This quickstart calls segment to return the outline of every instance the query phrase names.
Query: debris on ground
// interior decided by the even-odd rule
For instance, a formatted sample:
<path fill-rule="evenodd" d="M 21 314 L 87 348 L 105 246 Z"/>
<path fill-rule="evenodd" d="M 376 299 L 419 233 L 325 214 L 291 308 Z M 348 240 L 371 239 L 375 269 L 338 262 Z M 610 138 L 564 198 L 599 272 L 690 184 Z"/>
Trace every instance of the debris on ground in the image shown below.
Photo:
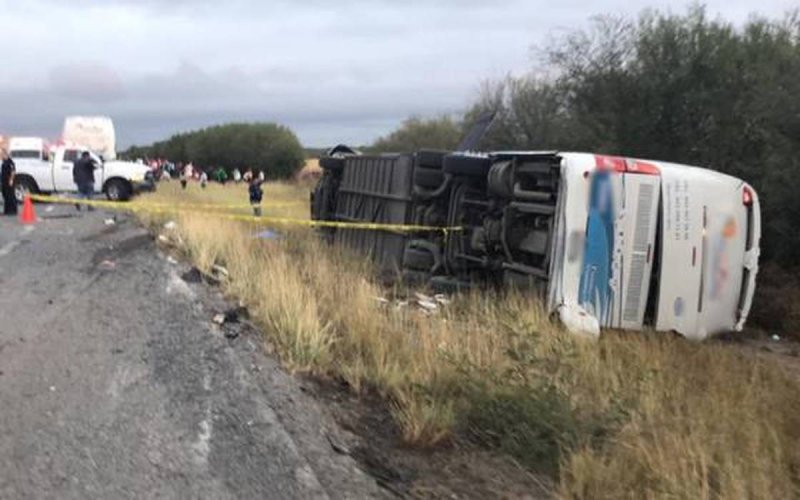
<path fill-rule="evenodd" d="M 110 270 L 116 268 L 116 262 L 111 260 L 103 260 L 99 265 L 99 267 Z"/>
<path fill-rule="evenodd" d="M 283 238 L 282 234 L 269 230 L 265 230 L 265 231 L 255 234 L 254 237 L 259 239 L 274 240 L 279 240 Z"/>
<path fill-rule="evenodd" d="M 417 305 L 421 307 L 424 310 L 429 312 L 433 312 L 438 310 L 438 305 L 434 302 L 429 301 L 425 300 L 418 300 Z"/>
<path fill-rule="evenodd" d="M 435 299 L 424 294 L 417 292 L 414 295 L 416 299 L 416 303 L 424 312 L 431 313 L 437 311 L 439 308 Z"/>
<path fill-rule="evenodd" d="M 52 206 L 48 206 L 44 211 L 49 213 L 53 211 L 54 210 L 54 206 L 50 205 Z"/>
<path fill-rule="evenodd" d="M 203 280 L 203 276 L 199 269 L 195 267 L 193 267 L 188 271 L 181 275 L 181 279 L 188 283 L 201 283 Z"/>
<path fill-rule="evenodd" d="M 396 311 L 404 310 L 412 305 L 419 311 L 425 314 L 431 314 L 439 311 L 443 308 L 451 304 L 452 300 L 443 294 L 438 294 L 433 297 L 417 292 L 413 294 L 413 298 L 399 298 L 392 300 L 378 296 L 374 298 L 379 307 L 388 309 L 390 308 Z"/>
<path fill-rule="evenodd" d="M 212 321 L 218 325 L 239 323 L 241 319 L 249 319 L 249 312 L 247 308 L 242 306 L 240 306 L 225 311 L 225 312 L 216 314 L 213 318 Z"/>
<path fill-rule="evenodd" d="M 775 334 L 776 335 L 772 335 L 772 337 L 771 337 L 773 341 L 777 342 L 781 340 L 781 337 L 779 335 Z"/>
<path fill-rule="evenodd" d="M 187 271 L 181 275 L 181 279 L 185 282 L 195 284 L 199 283 L 204 282 L 209 285 L 214 286 L 218 286 L 221 282 L 216 278 L 204 273 L 196 267 L 193 266 L 189 271 Z"/>
<path fill-rule="evenodd" d="M 164 243 L 169 243 L 169 238 L 166 236 L 162 234 L 161 233 L 158 237 L 158 240 Z"/>
<path fill-rule="evenodd" d="M 387 299 L 383 297 L 374 297 L 374 298 L 381 306 L 388 305 L 392 302 Z"/>
<path fill-rule="evenodd" d="M 163 227 L 167 230 L 174 230 L 177 226 L 177 224 L 173 221 L 169 221 L 165 223 Z"/>
<path fill-rule="evenodd" d="M 247 308 L 243 306 L 239 306 L 228 310 L 224 312 L 225 317 L 225 321 L 229 323 L 238 323 L 242 319 L 249 319 L 249 312 Z"/>
<path fill-rule="evenodd" d="M 104 224 L 107 226 L 110 226 L 116 224 L 116 219 L 114 218 L 109 218 L 104 220 Z"/>
<path fill-rule="evenodd" d="M 167 256 L 167 260 L 170 264 L 175 265 L 179 264 L 178 263 L 178 262 L 175 258 L 171 256 Z"/>
<path fill-rule="evenodd" d="M 344 455 L 350 455 L 351 451 L 345 446 L 336 441 L 330 434 L 326 434 L 326 437 L 333 451 L 339 454 Z"/>
<path fill-rule="evenodd" d="M 219 278 L 219 276 L 221 276 L 225 278 L 229 278 L 229 273 L 227 269 L 225 267 L 218 265 L 214 264 L 211 269 L 215 276 L 215 277 Z"/>

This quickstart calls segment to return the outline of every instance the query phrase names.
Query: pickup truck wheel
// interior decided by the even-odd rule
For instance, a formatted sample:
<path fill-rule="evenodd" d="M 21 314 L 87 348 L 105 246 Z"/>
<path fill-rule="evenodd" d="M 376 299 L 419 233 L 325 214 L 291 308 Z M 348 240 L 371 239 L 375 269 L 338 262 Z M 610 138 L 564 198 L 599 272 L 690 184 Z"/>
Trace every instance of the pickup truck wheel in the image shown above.
<path fill-rule="evenodd" d="M 128 200 L 131 196 L 131 188 L 128 183 L 120 179 L 112 179 L 105 186 L 104 190 L 108 200 L 113 201 L 123 201 Z"/>
<path fill-rule="evenodd" d="M 443 171 L 455 175 L 473 177 L 486 177 L 491 167 L 491 160 L 485 157 L 458 155 L 449 155 L 444 158 L 443 165 Z"/>
<path fill-rule="evenodd" d="M 37 193 L 38 191 L 36 184 L 33 180 L 29 178 L 24 176 L 16 177 L 14 188 L 15 197 L 18 203 L 23 203 L 25 195 L 31 193 Z"/>

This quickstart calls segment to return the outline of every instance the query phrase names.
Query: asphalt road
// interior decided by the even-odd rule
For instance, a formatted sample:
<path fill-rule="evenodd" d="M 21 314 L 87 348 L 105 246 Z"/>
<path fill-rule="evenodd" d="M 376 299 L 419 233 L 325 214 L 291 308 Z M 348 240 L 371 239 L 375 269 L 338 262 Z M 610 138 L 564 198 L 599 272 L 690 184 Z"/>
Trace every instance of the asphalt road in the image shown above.
<path fill-rule="evenodd" d="M 36 206 L 40 221 L 33 226 L 21 226 L 16 219 L 0 217 L 0 498 L 370 498 L 384 495 L 335 442 L 346 438 L 301 386 L 301 382 L 285 374 L 274 360 L 264 355 L 258 335 L 244 326 L 236 339 L 225 338 L 225 328 L 213 324 L 210 318 L 227 307 L 218 290 L 180 279 L 188 267 L 170 260 L 157 249 L 148 234 L 126 215 L 110 226 L 103 223 L 111 214 L 101 211 L 77 215 L 73 206 Z"/>

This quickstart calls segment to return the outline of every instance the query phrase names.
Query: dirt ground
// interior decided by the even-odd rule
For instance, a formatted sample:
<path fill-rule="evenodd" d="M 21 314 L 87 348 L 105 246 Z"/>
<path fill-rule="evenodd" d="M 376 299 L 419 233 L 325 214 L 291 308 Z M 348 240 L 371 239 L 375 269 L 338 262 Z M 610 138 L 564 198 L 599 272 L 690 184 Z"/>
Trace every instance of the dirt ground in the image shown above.
<path fill-rule="evenodd" d="M 342 429 L 350 434 L 348 446 L 332 443 L 335 450 L 354 457 L 365 471 L 376 479 L 379 485 L 400 497 L 464 499 L 506 498 L 523 499 L 550 498 L 553 484 L 550 478 L 536 475 L 511 460 L 480 449 L 465 440 L 458 440 L 432 450 L 418 450 L 403 446 L 399 432 L 384 401 L 375 394 L 355 395 L 343 381 L 306 377 L 304 387 L 317 399 L 323 403 Z"/>

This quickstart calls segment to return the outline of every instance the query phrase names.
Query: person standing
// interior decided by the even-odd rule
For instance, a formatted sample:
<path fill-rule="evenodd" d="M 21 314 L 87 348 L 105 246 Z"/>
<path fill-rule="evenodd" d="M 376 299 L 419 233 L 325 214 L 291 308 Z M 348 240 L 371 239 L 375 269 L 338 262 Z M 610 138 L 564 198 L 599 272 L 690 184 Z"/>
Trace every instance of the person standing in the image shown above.
<path fill-rule="evenodd" d="M 227 175 L 224 168 L 223 167 L 219 167 L 212 173 L 214 180 L 223 185 L 225 185 L 225 184 L 227 180 Z"/>
<path fill-rule="evenodd" d="M 249 200 L 252 207 L 255 216 L 260 217 L 262 214 L 261 204 L 263 196 L 263 191 L 261 187 L 264 181 L 260 180 L 261 179 L 251 177 L 248 190 L 249 192 Z"/>
<path fill-rule="evenodd" d="M 94 187 L 95 181 L 94 174 L 95 164 L 88 151 L 84 151 L 81 155 L 80 159 L 74 163 L 73 170 L 73 179 L 77 187 L 78 193 L 78 199 L 83 199 L 90 200 L 94 193 Z M 93 207 L 90 204 L 87 208 L 88 211 L 93 211 Z M 80 204 L 76 203 L 76 209 L 80 212 Z"/>
<path fill-rule="evenodd" d="M 15 164 L 4 148 L 2 151 L 2 167 L 0 170 L 0 182 L 2 182 L 2 195 L 4 202 L 4 215 L 17 215 L 17 202 L 14 191 L 15 169 Z"/>
<path fill-rule="evenodd" d="M 189 164 L 185 166 L 179 166 L 180 176 L 180 183 L 183 190 L 186 190 L 187 186 L 187 182 L 191 175 L 190 170 Z"/>

